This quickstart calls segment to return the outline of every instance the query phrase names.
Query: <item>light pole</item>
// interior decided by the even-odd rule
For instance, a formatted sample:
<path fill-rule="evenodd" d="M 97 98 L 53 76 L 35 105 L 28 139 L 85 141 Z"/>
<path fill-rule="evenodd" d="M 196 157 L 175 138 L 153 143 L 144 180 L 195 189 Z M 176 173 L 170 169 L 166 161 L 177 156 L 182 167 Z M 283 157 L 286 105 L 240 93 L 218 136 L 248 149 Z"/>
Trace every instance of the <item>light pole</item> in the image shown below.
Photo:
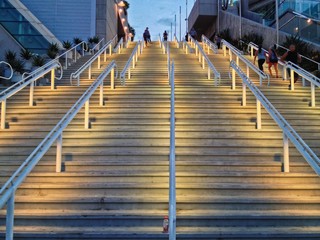
<path fill-rule="evenodd" d="M 276 16 L 275 15 L 276 19 L 276 44 L 279 44 L 279 9 L 278 0 L 275 0 L 275 10 L 276 10 L 275 14 Z"/>
<path fill-rule="evenodd" d="M 239 9 L 240 21 L 239 34 L 240 36 L 239 37 L 241 41 L 242 35 L 242 2 L 243 1 L 239 0 Z"/>
<path fill-rule="evenodd" d="M 179 32 L 179 41 L 181 41 L 181 23 L 182 25 L 181 19 L 182 21 L 181 14 L 181 5 L 179 8 L 180 17 L 180 21 Z"/>
<path fill-rule="evenodd" d="M 185 17 L 186 25 L 186 35 L 188 32 L 188 0 L 186 0 L 186 19 Z"/>
<path fill-rule="evenodd" d="M 170 30 L 171 36 L 171 42 L 173 40 L 173 36 L 172 35 L 173 30 L 172 21 L 171 23 L 171 32 Z"/>
<path fill-rule="evenodd" d="M 175 32 L 174 36 L 176 37 L 176 15 L 175 13 L 175 18 L 174 22 L 175 26 Z"/>
<path fill-rule="evenodd" d="M 220 7 L 220 0 L 217 0 L 217 34 L 219 34 L 220 30 L 220 21 L 219 16 L 220 18 L 220 11 L 219 13 Z"/>

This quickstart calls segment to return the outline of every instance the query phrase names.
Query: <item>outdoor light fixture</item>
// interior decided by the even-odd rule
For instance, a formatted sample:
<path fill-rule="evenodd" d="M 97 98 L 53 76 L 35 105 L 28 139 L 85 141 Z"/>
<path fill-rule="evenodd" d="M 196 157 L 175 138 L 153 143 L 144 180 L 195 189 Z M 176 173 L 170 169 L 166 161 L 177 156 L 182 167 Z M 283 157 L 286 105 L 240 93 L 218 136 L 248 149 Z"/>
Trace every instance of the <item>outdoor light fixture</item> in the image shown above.
<path fill-rule="evenodd" d="M 119 7 L 125 7 L 125 3 L 122 1 L 121 0 L 118 4 Z"/>
<path fill-rule="evenodd" d="M 312 20 L 309 18 L 307 21 L 307 23 L 311 23 Z"/>

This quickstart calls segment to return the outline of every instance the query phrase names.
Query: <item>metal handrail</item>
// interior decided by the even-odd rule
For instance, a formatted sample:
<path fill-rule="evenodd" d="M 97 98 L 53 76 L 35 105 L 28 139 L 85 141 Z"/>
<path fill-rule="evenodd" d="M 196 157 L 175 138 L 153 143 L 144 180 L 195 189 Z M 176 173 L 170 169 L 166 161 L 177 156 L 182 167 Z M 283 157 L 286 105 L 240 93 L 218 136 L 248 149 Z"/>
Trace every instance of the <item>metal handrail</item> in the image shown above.
<path fill-rule="evenodd" d="M 8 63 L 4 61 L 0 61 L 0 64 L 4 64 L 8 66 L 9 66 L 9 67 L 11 71 L 10 77 L 8 77 L 0 76 L 0 79 L 10 80 L 12 77 L 14 72 L 12 66 Z"/>
<path fill-rule="evenodd" d="M 216 54 L 218 54 L 218 46 L 207 38 L 205 35 L 202 35 L 202 40 L 203 44 L 206 44 L 207 46 L 208 55 L 210 53 L 210 49 Z"/>
<path fill-rule="evenodd" d="M 221 79 L 221 75 L 220 73 L 215 67 L 209 58 L 206 54 L 202 47 L 200 46 L 199 42 L 194 39 L 190 34 L 189 36 L 189 40 L 190 38 L 191 43 L 193 43 L 195 47 L 195 50 L 196 56 L 199 56 L 199 62 L 202 62 L 202 68 L 205 69 L 205 62 L 207 63 L 208 67 L 208 80 L 210 80 L 211 71 L 213 72 L 214 76 L 215 86 L 217 86 L 218 79 L 220 84 Z"/>
<path fill-rule="evenodd" d="M 171 66 L 170 61 L 171 54 L 170 51 L 170 46 L 169 42 L 166 42 L 166 46 L 167 60 L 168 74 L 168 78 L 170 82 L 170 75 L 171 69 L 170 64 Z"/>
<path fill-rule="evenodd" d="M 180 43 L 176 36 L 174 34 L 174 42 L 176 42 L 177 48 L 180 48 Z"/>
<path fill-rule="evenodd" d="M 303 58 L 317 65 L 318 66 L 318 70 L 320 70 L 320 63 L 303 55 L 299 54 L 301 55 L 301 58 Z M 281 45 L 277 44 L 274 44 L 279 48 L 281 48 L 287 51 L 289 51 L 289 49 Z"/>
<path fill-rule="evenodd" d="M 58 60 L 64 56 L 65 58 L 65 66 L 64 66 L 66 70 L 68 67 L 68 54 L 73 52 L 74 50 L 74 57 L 73 61 L 76 62 L 77 58 L 77 50 L 79 46 L 83 46 L 82 47 L 81 55 L 84 56 L 84 52 L 88 49 L 87 43 L 84 41 L 82 41 L 82 42 L 74 46 L 70 49 L 67 50 L 63 53 L 54 59 L 54 60 Z"/>
<path fill-rule="evenodd" d="M 15 192 L 29 174 L 51 147 L 57 140 L 57 150 L 56 171 L 61 172 L 62 133 L 84 106 L 86 107 L 85 114 L 85 128 L 89 122 L 89 113 L 87 112 L 89 108 L 89 100 L 96 91 L 99 86 L 103 88 L 103 80 L 111 73 L 111 78 L 114 78 L 114 70 L 116 67 L 115 61 L 112 61 L 87 90 L 73 106 L 43 140 L 22 164 L 13 174 L 8 181 L 4 184 L 0 190 L 0 210 L 6 204 L 8 205 L 7 210 L 7 223 L 6 232 L 7 236 L 13 236 L 14 204 Z M 100 91 L 100 104 L 103 99 L 103 91 Z M 13 238 L 5 238 L 9 240 Z"/>
<path fill-rule="evenodd" d="M 243 81 L 243 88 L 244 88 L 242 101 L 244 106 L 246 105 L 246 94 L 245 90 L 246 86 L 248 87 L 257 99 L 257 128 L 260 129 L 261 127 L 261 104 L 282 130 L 284 139 L 284 154 L 283 167 L 284 172 L 289 172 L 289 145 L 288 141 L 289 139 L 292 143 L 305 159 L 308 163 L 319 176 L 320 174 L 320 160 L 317 156 L 304 141 L 286 120 L 282 116 L 271 103 L 249 78 L 241 69 L 233 59 L 230 63 L 230 67 L 233 69 L 232 73 L 234 76 L 236 71 Z"/>
<path fill-rule="evenodd" d="M 169 176 L 169 240 L 175 240 L 176 238 L 176 174 L 175 151 L 175 73 L 174 75 L 175 69 L 175 65 L 173 60 L 172 62 L 170 72 L 171 97 L 170 120 L 170 145 Z"/>
<path fill-rule="evenodd" d="M 100 57 L 104 52 L 104 61 L 106 61 L 106 51 L 109 47 L 109 52 L 111 55 L 111 51 L 113 40 L 111 40 L 106 44 L 96 53 L 84 64 L 75 72 L 70 75 L 70 85 L 72 85 L 72 80 L 76 78 L 77 78 L 77 86 L 81 85 L 80 84 L 80 76 L 88 67 L 89 69 L 89 77 L 91 80 L 91 66 L 98 58 L 98 69 L 100 69 Z"/>
<path fill-rule="evenodd" d="M 182 44 L 183 48 L 186 52 L 186 54 L 191 53 L 192 52 L 192 48 L 186 40 L 183 40 Z"/>
<path fill-rule="evenodd" d="M 7 99 L 23 89 L 25 87 L 29 85 L 33 82 L 37 80 L 37 79 L 51 71 L 51 70 L 60 67 L 61 69 L 61 64 L 57 61 L 50 61 L 41 67 L 30 73 L 30 75 L 18 82 L 8 88 L 4 90 L 0 93 L 0 102 L 1 102 Z"/>
<path fill-rule="evenodd" d="M 230 61 L 232 61 L 232 54 L 233 52 L 236 56 L 236 61 L 239 66 L 239 58 L 247 67 L 247 72 L 248 78 L 250 73 L 249 68 L 252 70 L 259 76 L 260 86 L 262 86 L 262 81 L 263 79 L 267 79 L 268 81 L 268 87 L 270 84 L 270 76 L 264 72 L 260 70 L 257 66 L 252 63 L 252 62 L 242 55 L 243 54 L 241 51 L 225 40 L 222 40 L 224 56 L 226 56 L 226 48 L 228 48 L 229 49 Z M 232 86 L 233 89 L 235 89 L 235 81 L 233 81 Z"/>
<path fill-rule="evenodd" d="M 289 61 L 290 62 L 286 62 L 285 69 L 290 69 L 290 77 L 291 75 L 290 82 L 290 90 L 294 91 L 295 88 L 294 85 L 295 76 L 294 78 L 295 73 L 302 77 L 303 79 L 302 84 L 303 82 L 303 86 L 305 86 L 305 80 L 306 80 L 310 82 L 311 92 L 311 107 L 315 107 L 316 100 L 315 99 L 316 92 L 315 91 L 315 87 L 316 87 L 320 88 L 320 78 L 319 78 L 314 75 L 303 69 L 297 65 Z"/>
<path fill-rule="evenodd" d="M 137 60 L 138 62 L 138 56 L 142 54 L 142 50 L 144 45 L 143 42 L 139 41 L 136 45 L 131 54 L 126 64 L 120 74 L 120 77 L 121 85 L 125 85 L 126 81 L 126 74 L 128 71 L 128 79 L 131 79 L 131 64 L 132 62 L 132 67 L 134 70 Z"/>
<path fill-rule="evenodd" d="M 120 40 L 116 45 L 113 51 L 115 53 L 117 53 L 117 51 L 120 55 L 121 51 L 121 50 L 124 46 L 124 40 L 122 37 Z"/>
<path fill-rule="evenodd" d="M 101 44 L 103 47 L 103 44 L 105 41 L 104 37 L 103 39 L 102 39 L 91 49 L 89 51 L 91 54 L 94 53 L 95 49 L 96 50 L 98 51 L 99 49 L 97 48 L 100 48 Z"/>
<path fill-rule="evenodd" d="M 44 75 L 50 72 L 51 72 L 51 90 L 53 90 L 55 86 L 55 69 L 60 67 L 63 72 L 61 64 L 57 61 L 50 61 L 50 62 L 30 73 L 30 75 L 18 82 L 6 89 L 0 93 L 1 111 L 1 115 L 0 128 L 5 130 L 6 126 L 6 105 L 7 99 L 20 91 L 27 86 L 30 85 L 30 90 L 29 105 L 33 107 L 33 98 L 35 81 L 36 81 Z"/>

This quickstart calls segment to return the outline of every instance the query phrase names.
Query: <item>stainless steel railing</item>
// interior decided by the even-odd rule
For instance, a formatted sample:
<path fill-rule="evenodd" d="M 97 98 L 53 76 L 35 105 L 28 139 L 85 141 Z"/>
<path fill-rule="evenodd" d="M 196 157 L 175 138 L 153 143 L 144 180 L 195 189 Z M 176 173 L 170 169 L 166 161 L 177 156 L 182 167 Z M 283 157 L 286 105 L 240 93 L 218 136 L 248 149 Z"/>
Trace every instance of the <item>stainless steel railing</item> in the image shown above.
<path fill-rule="evenodd" d="M 174 61 L 172 61 L 170 69 L 170 81 L 171 91 L 171 95 L 170 122 L 170 145 L 169 176 L 169 240 L 175 240 L 176 238 L 176 174 L 175 151 L 175 73 L 174 75 L 175 70 L 175 66 Z"/>
<path fill-rule="evenodd" d="M 224 57 L 227 53 L 227 47 L 229 51 L 228 51 L 230 59 L 231 62 L 233 59 L 233 53 L 236 57 L 236 62 L 238 66 L 239 64 L 239 60 L 240 60 L 246 65 L 247 75 L 249 78 L 250 74 L 250 69 L 252 70 L 259 76 L 260 86 L 262 86 L 262 80 L 268 80 L 268 87 L 270 84 L 270 76 L 262 71 L 250 61 L 245 57 L 242 54 L 242 52 L 231 44 L 224 40 L 222 40 Z M 232 89 L 235 89 L 235 78 L 232 78 Z"/>
<path fill-rule="evenodd" d="M 97 59 L 98 61 L 98 69 L 102 68 L 101 67 L 101 55 L 104 54 L 104 62 L 106 62 L 107 50 L 108 48 L 109 50 L 109 55 L 111 55 L 112 54 L 113 40 L 111 40 L 106 44 L 96 53 L 84 64 L 75 72 L 70 75 L 70 85 L 72 85 L 73 79 L 77 79 L 77 86 L 81 85 L 80 84 L 80 75 L 87 69 L 89 69 L 88 74 L 88 78 L 91 79 L 92 74 L 91 67 L 92 69 L 92 65 Z"/>
<path fill-rule="evenodd" d="M 6 240 L 13 240 L 14 215 L 15 193 L 18 188 L 33 169 L 52 146 L 57 141 L 56 152 L 56 172 L 61 172 L 62 162 L 62 148 L 63 132 L 83 107 L 85 107 L 85 116 L 84 125 L 85 129 L 89 129 L 89 101 L 91 97 L 96 91 L 99 86 L 100 88 L 100 105 L 103 105 L 103 80 L 111 73 L 111 82 L 114 82 L 116 64 L 113 60 L 93 83 L 74 105 L 36 148 L 2 187 L 0 190 L 0 209 L 7 205 L 6 218 Z"/>
<path fill-rule="evenodd" d="M 282 163 L 284 172 L 290 172 L 289 151 L 289 139 L 296 148 L 302 155 L 308 163 L 319 176 L 320 174 L 320 160 L 317 156 L 291 126 L 276 109 L 271 103 L 242 70 L 236 62 L 233 59 L 230 64 L 230 66 L 232 69 L 232 73 L 233 77 L 237 73 L 242 80 L 243 87 L 242 96 L 242 105 L 246 107 L 246 88 L 248 87 L 256 98 L 257 114 L 257 120 L 256 125 L 257 129 L 262 129 L 261 104 L 277 124 L 283 132 L 283 159 Z"/>
<path fill-rule="evenodd" d="M 0 93 L 1 111 L 1 115 L 0 128 L 5 130 L 6 126 L 6 105 L 7 99 L 19 92 L 27 86 L 30 85 L 29 98 L 29 106 L 33 106 L 34 100 L 34 92 L 35 82 L 39 79 L 44 75 L 50 72 L 51 72 L 51 90 L 53 90 L 55 86 L 55 69 L 60 68 L 62 72 L 62 67 L 60 63 L 58 61 L 54 60 L 49 62 L 43 66 L 30 73 L 30 74 L 20 81 L 6 89 Z"/>
<path fill-rule="evenodd" d="M 197 55 L 199 59 L 199 61 L 202 65 L 202 68 L 205 69 L 205 65 L 207 62 L 208 70 L 208 80 L 212 79 L 211 78 L 211 72 L 213 72 L 214 76 L 214 82 L 216 87 L 218 84 L 218 80 L 220 84 L 221 79 L 221 75 L 220 73 L 215 67 L 203 49 L 200 45 L 199 42 L 194 39 L 189 35 L 190 43 L 194 45 L 196 57 Z"/>
<path fill-rule="evenodd" d="M 128 79 L 131 79 L 131 66 L 132 64 L 132 69 L 134 69 L 138 60 L 138 57 L 142 54 L 144 45 L 144 42 L 139 41 L 136 45 L 131 54 L 126 64 L 120 74 L 120 77 L 121 85 L 125 85 L 126 83 L 126 74 L 128 77 Z"/>

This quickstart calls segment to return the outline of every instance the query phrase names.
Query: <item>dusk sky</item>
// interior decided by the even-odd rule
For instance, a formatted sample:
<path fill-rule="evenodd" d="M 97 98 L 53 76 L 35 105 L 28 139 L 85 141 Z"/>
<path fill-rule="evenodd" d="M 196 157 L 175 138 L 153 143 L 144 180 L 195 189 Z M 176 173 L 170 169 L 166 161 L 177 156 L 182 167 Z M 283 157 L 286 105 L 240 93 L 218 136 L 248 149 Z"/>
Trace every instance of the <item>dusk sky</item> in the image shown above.
<path fill-rule="evenodd" d="M 171 31 L 171 22 L 173 26 L 173 34 L 175 30 L 174 23 L 175 13 L 177 20 L 177 26 L 176 30 L 177 36 L 179 39 L 180 29 L 180 19 L 179 6 L 181 6 L 181 17 L 182 21 L 181 26 L 182 31 L 181 36 L 183 37 L 186 32 L 186 0 L 127 0 L 130 5 L 130 7 L 128 11 L 129 15 L 129 22 L 131 26 L 135 28 L 136 32 L 136 36 L 135 40 L 142 39 L 142 35 L 146 27 L 150 27 L 149 28 L 151 35 L 152 41 L 157 40 L 160 32 L 162 36 L 162 33 L 166 30 L 169 32 Z M 187 0 L 188 4 L 188 15 L 191 10 L 194 4 L 194 0 Z M 171 39 L 171 34 L 169 33 L 169 39 Z"/>

